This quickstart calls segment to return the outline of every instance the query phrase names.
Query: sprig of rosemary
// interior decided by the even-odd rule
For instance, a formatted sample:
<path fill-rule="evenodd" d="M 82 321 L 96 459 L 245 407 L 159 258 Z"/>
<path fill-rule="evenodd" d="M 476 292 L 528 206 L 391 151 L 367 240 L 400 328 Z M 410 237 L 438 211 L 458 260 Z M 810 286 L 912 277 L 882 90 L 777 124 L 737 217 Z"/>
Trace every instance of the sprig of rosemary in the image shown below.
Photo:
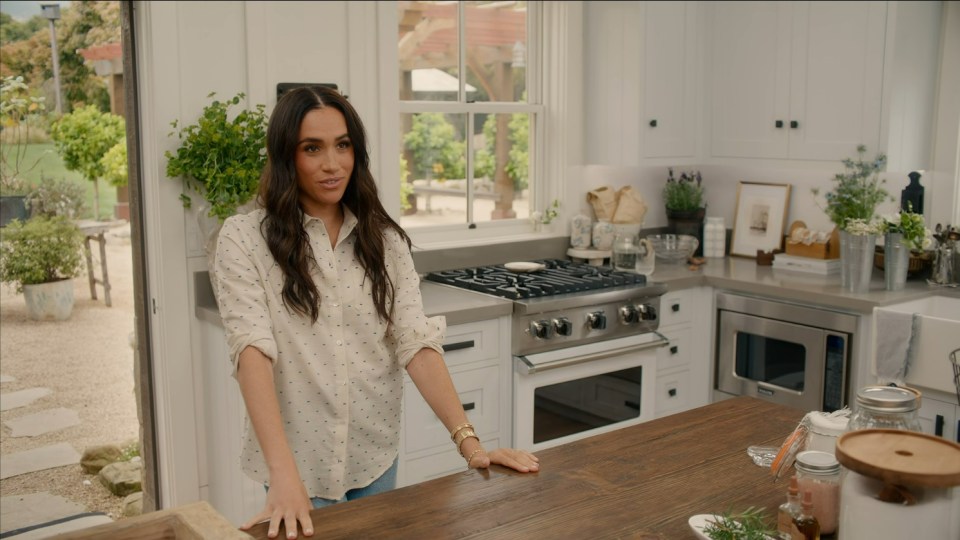
<path fill-rule="evenodd" d="M 767 540 L 771 538 L 776 538 L 777 533 L 763 508 L 751 507 L 739 513 L 735 513 L 729 510 L 721 515 L 717 516 L 715 521 L 708 521 L 704 529 L 704 533 L 713 540 Z"/>

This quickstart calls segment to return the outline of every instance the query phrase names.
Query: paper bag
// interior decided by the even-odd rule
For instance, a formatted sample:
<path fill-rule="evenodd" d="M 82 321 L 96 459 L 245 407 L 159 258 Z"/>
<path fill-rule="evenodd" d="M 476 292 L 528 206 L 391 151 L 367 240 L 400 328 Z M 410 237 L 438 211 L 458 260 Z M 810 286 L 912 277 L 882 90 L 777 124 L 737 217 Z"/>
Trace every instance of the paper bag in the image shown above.
<path fill-rule="evenodd" d="M 609 221 L 612 219 L 617 206 L 616 192 L 607 186 L 605 186 L 588 192 L 587 197 L 588 201 L 592 206 L 598 220 L 605 221 Z"/>
<path fill-rule="evenodd" d="M 635 191 L 629 185 L 619 190 L 617 195 L 617 206 L 611 221 L 616 224 L 632 224 L 643 223 L 644 218 L 647 211 L 647 207 L 641 195 Z"/>

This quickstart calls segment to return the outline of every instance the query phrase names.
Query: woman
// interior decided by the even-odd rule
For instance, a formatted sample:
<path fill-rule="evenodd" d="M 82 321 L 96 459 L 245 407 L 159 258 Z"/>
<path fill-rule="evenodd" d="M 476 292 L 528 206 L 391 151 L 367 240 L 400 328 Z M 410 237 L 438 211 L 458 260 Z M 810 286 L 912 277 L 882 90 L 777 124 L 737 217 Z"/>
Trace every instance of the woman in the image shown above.
<path fill-rule="evenodd" d="M 307 537 L 313 533 L 309 509 L 391 489 L 395 484 L 403 378 L 401 368 L 405 368 L 428 404 L 447 428 L 469 468 L 487 468 L 492 462 L 523 472 L 538 471 L 538 459 L 528 452 L 510 449 L 485 450 L 469 424 L 441 355 L 445 321 L 424 315 L 408 236 L 383 209 L 371 174 L 363 124 L 350 103 L 335 90 L 305 86 L 283 94 L 271 116 L 267 136 L 268 164 L 263 174 L 259 199 L 261 209 L 227 219 L 220 232 L 214 274 L 218 284 L 218 299 L 237 378 L 249 417 L 242 457 L 243 471 L 268 486 L 266 508 L 242 526 L 242 530 L 269 518 L 268 536 L 275 538 L 283 521 L 289 538 L 296 538 L 298 521 Z"/>

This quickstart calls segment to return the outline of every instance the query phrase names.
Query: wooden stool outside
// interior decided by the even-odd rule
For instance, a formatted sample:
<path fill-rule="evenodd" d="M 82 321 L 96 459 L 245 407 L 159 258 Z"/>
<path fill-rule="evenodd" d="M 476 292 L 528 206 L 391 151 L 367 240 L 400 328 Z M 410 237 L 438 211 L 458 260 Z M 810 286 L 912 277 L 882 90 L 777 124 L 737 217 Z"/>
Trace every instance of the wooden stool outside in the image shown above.
<path fill-rule="evenodd" d="M 109 281 L 105 246 L 106 242 L 105 232 L 114 224 L 89 220 L 81 220 L 76 223 L 84 235 L 84 248 L 90 289 L 91 299 L 97 300 L 96 284 L 102 285 L 104 292 L 104 300 L 107 307 L 111 307 L 110 291 L 111 287 Z M 99 249 L 101 268 L 101 278 L 97 279 L 95 275 L 91 247 L 91 240 L 95 240 L 99 245 Z"/>

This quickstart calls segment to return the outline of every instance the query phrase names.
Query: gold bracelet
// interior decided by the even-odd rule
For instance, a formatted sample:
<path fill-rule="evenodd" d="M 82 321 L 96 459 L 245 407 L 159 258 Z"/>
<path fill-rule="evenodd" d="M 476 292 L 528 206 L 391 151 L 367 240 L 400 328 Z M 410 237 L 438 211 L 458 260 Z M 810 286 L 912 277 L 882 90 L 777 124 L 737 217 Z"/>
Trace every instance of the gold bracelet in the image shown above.
<path fill-rule="evenodd" d="M 475 431 L 471 428 L 465 428 L 457 432 L 455 439 L 453 441 L 458 448 L 459 449 L 465 439 L 472 437 L 479 439 Z"/>
<path fill-rule="evenodd" d="M 483 448 L 476 448 L 467 459 L 467 464 L 468 468 L 470 468 L 470 464 L 473 458 L 474 457 L 479 453 L 484 451 Z"/>
<path fill-rule="evenodd" d="M 465 428 L 475 428 L 471 423 L 467 422 L 455 427 L 450 433 L 451 439 L 455 441 L 455 437 L 458 432 Z"/>
<path fill-rule="evenodd" d="M 480 444 L 480 440 L 479 438 L 476 434 L 472 434 L 464 437 L 457 446 L 459 452 L 461 456 L 465 457 L 462 450 L 462 445 L 465 440 L 469 438 L 475 438 Z"/>

